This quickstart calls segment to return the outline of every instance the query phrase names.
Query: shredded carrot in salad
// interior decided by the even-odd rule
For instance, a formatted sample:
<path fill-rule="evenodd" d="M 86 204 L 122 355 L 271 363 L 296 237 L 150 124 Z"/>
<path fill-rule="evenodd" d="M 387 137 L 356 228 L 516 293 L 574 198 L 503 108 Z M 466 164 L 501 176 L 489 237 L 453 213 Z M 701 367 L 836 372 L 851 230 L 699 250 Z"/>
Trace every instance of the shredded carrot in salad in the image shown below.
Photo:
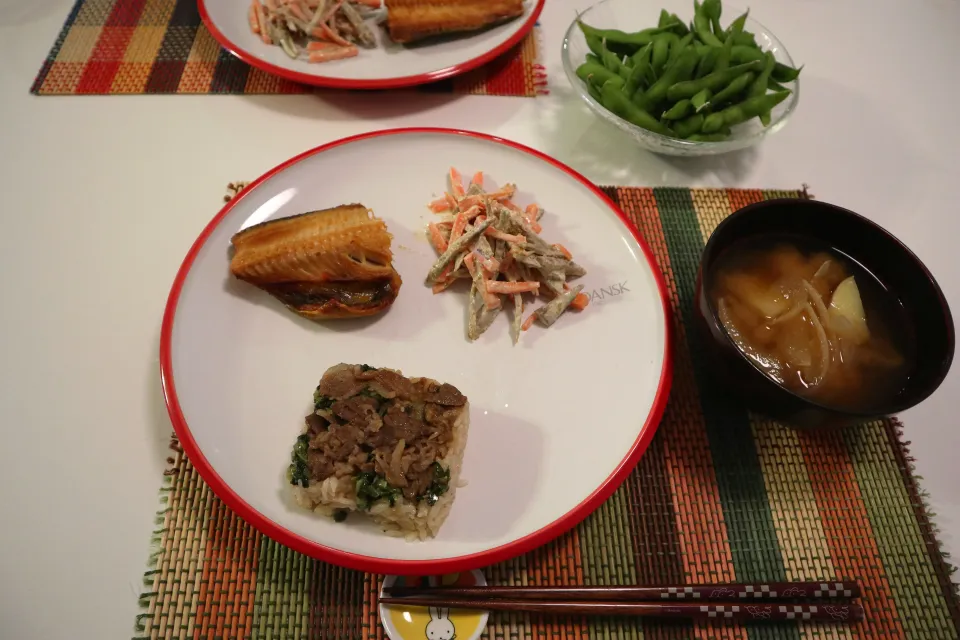
<path fill-rule="evenodd" d="M 264 44 L 279 46 L 291 59 L 300 59 L 312 63 L 327 62 L 357 56 L 360 47 L 370 49 L 376 47 L 377 42 L 372 23 L 385 17 L 381 0 L 252 0 L 248 10 L 248 20 L 251 31 L 259 36 Z"/>
<path fill-rule="evenodd" d="M 580 311 L 586 308 L 589 304 L 589 297 L 583 293 L 578 293 L 574 298 L 569 307 L 575 310 Z"/>
<path fill-rule="evenodd" d="M 435 213 L 442 213 L 450 210 L 450 203 L 445 196 L 436 200 L 430 203 L 429 208 Z"/>
<path fill-rule="evenodd" d="M 447 250 L 448 244 L 447 240 L 444 236 L 439 226 L 435 223 L 430 223 L 428 227 L 430 235 L 430 239 L 431 243 L 438 252 L 442 253 Z"/>
<path fill-rule="evenodd" d="M 470 281 L 467 332 L 469 340 L 475 340 L 487 330 L 504 307 L 504 301 L 512 303 L 512 334 L 514 342 L 536 322 L 549 327 L 568 309 L 582 311 L 589 305 L 589 297 L 582 292 L 583 285 L 569 285 L 568 280 L 586 275 L 586 271 L 573 260 L 572 254 L 563 244 L 551 244 L 540 238 L 543 209 L 533 202 L 522 209 L 511 200 L 517 193 L 516 184 L 507 184 L 493 191 L 484 191 L 484 172 L 476 172 L 465 189 L 461 171 L 452 166 L 448 172 L 449 187 L 442 197 L 429 203 L 428 208 L 438 216 L 438 221 L 429 223 L 427 237 L 439 256 L 427 275 L 426 282 L 435 294 L 443 292 L 458 280 Z M 542 297 L 547 301 L 524 320 L 521 316 L 524 310 L 523 296 Z"/>

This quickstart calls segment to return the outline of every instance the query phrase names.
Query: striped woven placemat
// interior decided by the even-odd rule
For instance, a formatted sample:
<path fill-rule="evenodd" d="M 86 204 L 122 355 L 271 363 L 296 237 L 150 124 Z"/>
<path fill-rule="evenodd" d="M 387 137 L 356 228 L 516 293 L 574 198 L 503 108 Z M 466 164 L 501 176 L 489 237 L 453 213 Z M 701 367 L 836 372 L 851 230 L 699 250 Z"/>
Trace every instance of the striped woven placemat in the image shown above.
<path fill-rule="evenodd" d="M 30 91 L 37 95 L 118 94 L 300 94 L 312 92 L 314 88 L 283 79 L 252 67 L 222 49 L 202 23 L 195 0 L 77 0 Z M 547 93 L 546 68 L 539 62 L 538 25 L 526 38 L 509 52 L 480 68 L 457 77 L 419 88 L 426 91 L 466 94 L 530 97 Z"/>
<path fill-rule="evenodd" d="M 483 570 L 490 584 L 664 584 L 858 579 L 863 587 L 867 620 L 858 626 L 800 625 L 701 627 L 648 620 L 541 620 L 515 614 L 491 617 L 485 637 L 493 639 L 564 638 L 904 638 L 956 640 L 960 635 L 960 603 L 916 482 L 900 423 L 882 420 L 842 431 L 815 433 L 792 430 L 752 414 L 717 389 L 702 365 L 695 333 L 689 331 L 696 270 L 704 242 L 721 219 L 746 204 L 768 198 L 806 196 L 801 191 L 603 188 L 641 230 L 667 278 L 677 338 L 673 392 L 660 429 L 635 471 L 614 495 L 573 531 L 528 554 Z M 384 638 L 375 603 L 381 576 L 345 570 L 304 557 L 255 532 L 213 495 L 174 441 L 152 558 L 136 632 L 138 638 L 291 638 L 348 640 Z"/>

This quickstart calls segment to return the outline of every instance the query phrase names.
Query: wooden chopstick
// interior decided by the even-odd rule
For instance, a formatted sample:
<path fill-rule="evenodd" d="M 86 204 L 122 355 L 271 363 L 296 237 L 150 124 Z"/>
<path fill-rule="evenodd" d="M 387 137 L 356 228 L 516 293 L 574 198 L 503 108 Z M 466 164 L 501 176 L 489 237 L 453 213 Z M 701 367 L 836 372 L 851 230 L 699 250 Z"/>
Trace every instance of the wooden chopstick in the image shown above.
<path fill-rule="evenodd" d="M 444 587 L 396 586 L 385 588 L 385 593 L 392 597 L 424 596 L 437 598 L 506 599 L 513 601 L 602 601 L 606 602 L 721 601 L 725 602 L 784 601 L 808 600 L 819 601 L 825 600 L 836 601 L 860 597 L 860 589 L 857 582 L 846 581 L 829 583 L 813 582 L 707 585 L 661 586 L 524 587 L 504 586 L 470 587 Z"/>
<path fill-rule="evenodd" d="M 557 602 L 522 600 L 518 601 L 499 599 L 480 600 L 463 598 L 413 597 L 380 597 L 380 603 L 390 605 L 417 606 L 477 610 L 525 612 L 553 615 L 595 615 L 656 617 L 705 621 L 746 622 L 778 622 L 791 620 L 817 622 L 855 622 L 863 619 L 863 609 L 860 605 L 849 603 L 780 603 L 736 602 L 718 603 L 670 602 L 619 602 L 573 601 Z"/>

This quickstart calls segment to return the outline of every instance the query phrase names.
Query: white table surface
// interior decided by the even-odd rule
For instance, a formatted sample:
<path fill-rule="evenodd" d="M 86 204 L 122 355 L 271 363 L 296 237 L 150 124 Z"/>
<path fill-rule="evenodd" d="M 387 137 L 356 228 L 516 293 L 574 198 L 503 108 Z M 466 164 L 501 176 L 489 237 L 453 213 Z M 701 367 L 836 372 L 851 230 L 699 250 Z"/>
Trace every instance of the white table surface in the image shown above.
<path fill-rule="evenodd" d="M 217 210 L 227 182 L 253 178 L 300 151 L 340 137 L 388 127 L 425 125 L 469 128 L 511 138 L 553 155 L 599 183 L 645 186 L 671 185 L 794 188 L 808 182 L 815 197 L 860 211 L 894 232 L 926 262 L 960 315 L 960 211 L 957 206 L 960 92 L 955 65 L 960 58 L 960 4 L 955 0 L 880 3 L 873 0 L 753 0 L 750 11 L 785 42 L 795 60 L 805 63 L 800 106 L 788 126 L 755 151 L 723 158 L 688 161 L 663 159 L 630 147 L 616 131 L 595 119 L 569 88 L 560 63 L 561 36 L 581 2 L 550 0 L 541 18 L 552 94 L 538 99 L 422 95 L 33 97 L 27 91 L 69 11 L 71 0 L 0 0 L 0 274 L 0 376 L 0 430 L 0 636 L 11 638 L 123 638 L 131 635 L 170 431 L 159 384 L 158 345 L 162 310 L 172 278 L 191 242 Z M 957 413 L 960 367 L 956 367 L 936 395 L 902 417 L 947 550 L 960 557 L 960 508 Z"/>

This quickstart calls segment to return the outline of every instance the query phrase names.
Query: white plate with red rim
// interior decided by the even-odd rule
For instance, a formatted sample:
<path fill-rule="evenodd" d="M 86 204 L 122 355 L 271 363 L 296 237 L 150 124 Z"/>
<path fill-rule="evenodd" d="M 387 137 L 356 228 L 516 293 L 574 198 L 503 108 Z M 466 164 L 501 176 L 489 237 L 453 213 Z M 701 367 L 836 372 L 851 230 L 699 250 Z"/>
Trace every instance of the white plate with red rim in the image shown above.
<path fill-rule="evenodd" d="M 316 558 L 351 568 L 400 575 L 452 573 L 489 565 L 542 545 L 578 523 L 604 501 L 629 474 L 652 439 L 667 401 L 671 377 L 671 345 L 665 284 L 652 254 L 633 225 L 600 190 L 570 168 L 530 148 L 482 134 L 442 129 L 403 129 L 371 133 L 333 142 L 291 159 L 262 176 L 219 212 L 193 244 L 176 277 L 165 310 L 161 338 L 161 370 L 168 411 L 185 451 L 206 482 L 238 514 L 271 538 Z M 436 538 L 417 543 L 384 535 L 369 519 L 354 513 L 342 524 L 300 509 L 292 503 L 285 475 L 293 444 L 312 405 L 312 393 L 326 368 L 341 362 L 387 367 L 453 384 L 471 400 L 471 421 L 462 476 L 469 484 L 459 489 L 449 516 Z M 426 225 L 434 216 L 426 205 L 444 192 L 451 165 L 467 175 L 483 170 L 488 191 L 508 182 L 517 184 L 516 205 L 538 204 L 546 211 L 540 221 L 545 241 L 564 244 L 588 273 L 578 280 L 594 301 L 581 313 L 567 312 L 551 328 L 532 327 L 515 346 L 509 334 L 509 314 L 504 312 L 480 339 L 471 343 L 465 337 L 466 293 L 451 289 L 435 296 L 423 280 L 436 255 L 426 238 Z M 405 281 L 390 311 L 375 318 L 317 323 L 298 317 L 267 294 L 232 277 L 228 268 L 231 236 L 242 228 L 267 220 L 357 202 L 371 208 L 393 235 L 394 265 Z"/>
<path fill-rule="evenodd" d="M 379 45 L 374 49 L 361 49 L 356 57 L 320 63 L 310 63 L 304 59 L 290 59 L 279 46 L 265 44 L 250 28 L 248 20 L 249 3 L 235 0 L 198 0 L 199 12 L 207 28 L 220 45 L 245 62 L 272 74 L 300 83 L 325 87 L 348 89 L 387 89 L 422 85 L 453 77 L 479 67 L 502 55 L 524 38 L 534 26 L 546 0 L 524 0 L 524 14 L 510 21 L 473 33 L 467 33 L 434 42 L 404 46 L 391 41 L 382 27 L 374 27 Z"/>

